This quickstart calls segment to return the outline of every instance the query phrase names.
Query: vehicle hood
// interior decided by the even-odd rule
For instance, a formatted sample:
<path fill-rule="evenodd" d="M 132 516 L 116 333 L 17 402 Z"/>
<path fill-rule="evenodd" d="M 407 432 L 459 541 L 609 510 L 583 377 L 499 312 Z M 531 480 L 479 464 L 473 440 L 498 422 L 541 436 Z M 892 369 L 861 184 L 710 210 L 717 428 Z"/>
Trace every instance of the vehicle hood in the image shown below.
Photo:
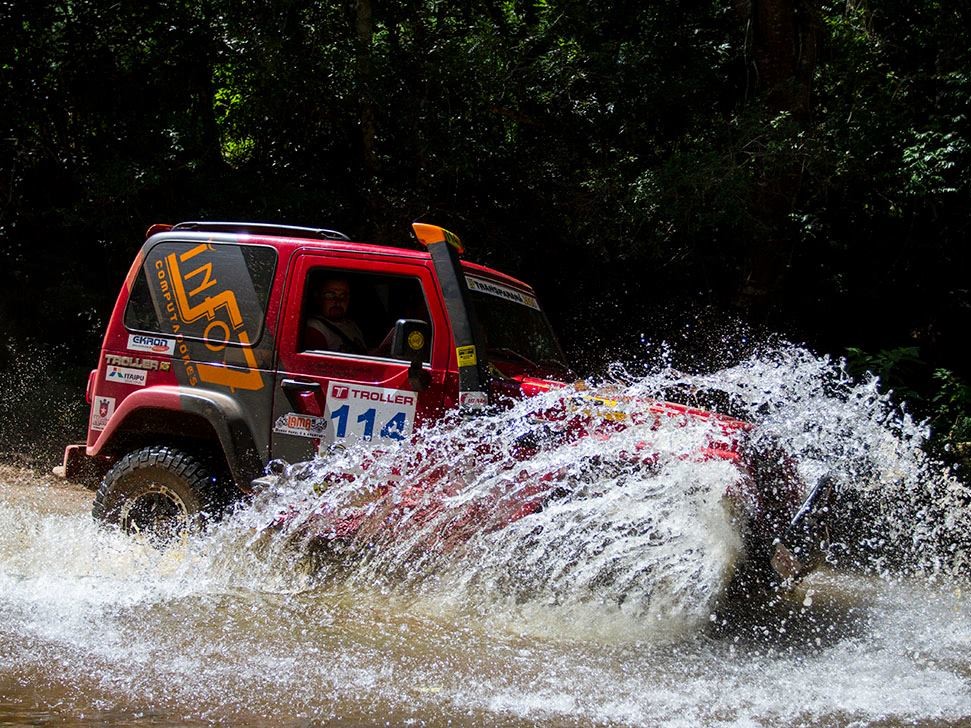
<path fill-rule="evenodd" d="M 634 424 L 648 424 L 653 417 L 658 425 L 662 418 L 683 418 L 708 422 L 727 436 L 739 436 L 752 429 L 752 425 L 742 420 L 708 410 L 673 402 L 626 394 L 617 386 L 594 387 L 583 381 L 569 383 L 522 374 L 510 378 L 518 384 L 522 397 L 532 397 L 556 390 L 570 390 L 574 393 L 571 399 L 593 415 L 612 422 Z"/>

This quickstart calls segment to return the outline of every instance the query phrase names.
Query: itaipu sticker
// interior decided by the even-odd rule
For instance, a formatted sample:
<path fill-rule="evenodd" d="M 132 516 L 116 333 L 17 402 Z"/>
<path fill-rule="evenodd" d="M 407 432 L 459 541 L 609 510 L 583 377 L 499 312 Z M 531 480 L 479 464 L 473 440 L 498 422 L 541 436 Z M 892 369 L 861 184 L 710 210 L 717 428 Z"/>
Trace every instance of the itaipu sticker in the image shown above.
<path fill-rule="evenodd" d="M 473 345 L 466 345 L 468 346 L 456 347 L 457 361 L 459 367 L 473 366 L 477 364 L 476 347 Z"/>
<path fill-rule="evenodd" d="M 92 430 L 104 430 L 115 409 L 116 398 L 98 396 L 94 400 L 91 415 L 91 424 L 90 426 Z"/>
<path fill-rule="evenodd" d="M 273 429 L 275 433 L 315 439 L 321 439 L 326 431 L 327 420 L 322 417 L 296 413 L 288 413 L 281 416 L 275 421 Z"/>
<path fill-rule="evenodd" d="M 157 354 L 173 355 L 175 350 L 175 340 L 167 337 L 156 336 L 140 334 L 130 334 L 128 338 L 128 349 L 134 351 L 145 352 Z"/>
<path fill-rule="evenodd" d="M 145 386 L 147 379 L 147 373 L 145 370 L 109 365 L 106 369 L 105 380 L 111 382 L 127 384 L 140 387 Z"/>

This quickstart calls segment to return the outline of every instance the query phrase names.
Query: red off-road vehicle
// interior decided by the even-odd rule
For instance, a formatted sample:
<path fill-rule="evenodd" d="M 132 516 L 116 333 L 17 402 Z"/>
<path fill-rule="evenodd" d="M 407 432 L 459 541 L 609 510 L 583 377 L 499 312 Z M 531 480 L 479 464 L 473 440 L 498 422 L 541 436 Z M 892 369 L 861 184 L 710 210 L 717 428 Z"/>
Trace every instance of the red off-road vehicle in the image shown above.
<path fill-rule="evenodd" d="M 461 260 L 461 241 L 443 228 L 415 223 L 414 230 L 424 250 L 355 243 L 336 231 L 248 223 L 190 222 L 152 227 L 124 283 L 107 328 L 98 367 L 90 373 L 86 394 L 91 408 L 86 444 L 67 447 L 62 472 L 67 477 L 101 479 L 92 511 L 96 519 L 132 531 L 171 532 L 199 513 L 214 513 L 260 481 L 270 460 L 305 461 L 348 438 L 377 442 L 402 440 L 456 409 L 471 415 L 521 398 L 568 386 L 574 378 L 531 287 L 498 271 Z M 757 463 L 744 457 L 745 423 L 672 403 L 640 402 L 638 411 L 658 417 L 716 418 L 724 439 L 708 448 L 705 456 L 731 459 L 748 471 L 752 492 L 745 494 L 765 522 L 756 530 L 766 546 L 784 538 L 792 547 L 823 491 L 815 488 L 806 504 L 792 471 L 773 462 L 774 483 L 766 488 Z M 791 575 L 799 568 L 784 545 L 774 543 L 776 568 Z M 518 519 L 543 504 L 532 488 L 530 501 L 515 514 Z M 584 437 L 591 428 L 572 420 L 570 436 Z M 613 428 L 634 414 L 616 412 L 608 418 Z M 598 405 L 606 404 L 591 393 L 578 393 Z"/>

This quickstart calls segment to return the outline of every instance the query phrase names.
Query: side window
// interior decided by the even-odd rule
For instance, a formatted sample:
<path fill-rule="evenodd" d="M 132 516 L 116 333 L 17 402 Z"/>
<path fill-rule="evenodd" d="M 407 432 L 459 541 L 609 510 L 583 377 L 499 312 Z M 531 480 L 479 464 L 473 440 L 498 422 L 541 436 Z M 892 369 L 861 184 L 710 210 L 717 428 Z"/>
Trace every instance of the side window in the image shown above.
<path fill-rule="evenodd" d="M 387 357 L 391 356 L 391 345 L 396 321 L 400 319 L 414 319 L 430 322 L 427 305 L 418 277 L 383 275 L 320 267 L 310 269 L 304 290 L 301 350 Z M 426 352 L 425 361 L 430 361 Z"/>
<path fill-rule="evenodd" d="M 270 247 L 191 242 L 163 241 L 152 247 L 148 252 L 130 293 L 124 319 L 125 326 L 130 330 L 170 335 L 174 333 L 172 321 L 178 320 L 180 334 L 189 339 L 216 342 L 220 345 L 254 345 L 262 334 L 264 319 L 276 263 L 276 251 Z"/>

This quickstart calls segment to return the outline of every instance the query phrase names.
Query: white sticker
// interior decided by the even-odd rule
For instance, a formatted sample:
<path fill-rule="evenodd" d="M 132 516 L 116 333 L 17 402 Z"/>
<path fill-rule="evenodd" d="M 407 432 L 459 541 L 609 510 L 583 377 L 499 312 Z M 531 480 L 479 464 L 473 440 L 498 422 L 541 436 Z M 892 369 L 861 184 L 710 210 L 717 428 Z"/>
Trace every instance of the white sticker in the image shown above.
<path fill-rule="evenodd" d="M 130 334 L 128 338 L 128 349 L 135 351 L 172 355 L 175 350 L 175 340 L 165 337 L 140 334 Z"/>
<path fill-rule="evenodd" d="M 488 294 L 538 310 L 540 309 L 536 298 L 530 294 L 496 282 L 472 276 L 465 276 L 469 290 Z"/>
<path fill-rule="evenodd" d="M 95 397 L 91 413 L 91 430 L 104 430 L 115 409 L 115 397 Z"/>
<path fill-rule="evenodd" d="M 296 413 L 288 413 L 278 417 L 272 430 L 276 433 L 315 439 L 323 438 L 327 425 L 327 420 L 322 417 Z"/>
<path fill-rule="evenodd" d="M 114 382 L 128 384 L 136 386 L 145 386 L 147 379 L 147 372 L 143 370 L 117 366 L 108 366 L 106 370 L 105 380 L 109 382 Z"/>
<path fill-rule="evenodd" d="M 383 440 L 387 441 L 404 440 L 413 430 L 418 395 L 411 391 L 376 387 L 345 382 L 331 381 L 328 387 L 325 409 L 325 417 L 328 422 L 328 441 L 332 442 L 343 439 Z"/>
<path fill-rule="evenodd" d="M 481 409 L 488 407 L 488 396 L 485 392 L 471 391 L 464 391 L 459 393 L 459 405 L 461 408 L 474 409 Z"/>

